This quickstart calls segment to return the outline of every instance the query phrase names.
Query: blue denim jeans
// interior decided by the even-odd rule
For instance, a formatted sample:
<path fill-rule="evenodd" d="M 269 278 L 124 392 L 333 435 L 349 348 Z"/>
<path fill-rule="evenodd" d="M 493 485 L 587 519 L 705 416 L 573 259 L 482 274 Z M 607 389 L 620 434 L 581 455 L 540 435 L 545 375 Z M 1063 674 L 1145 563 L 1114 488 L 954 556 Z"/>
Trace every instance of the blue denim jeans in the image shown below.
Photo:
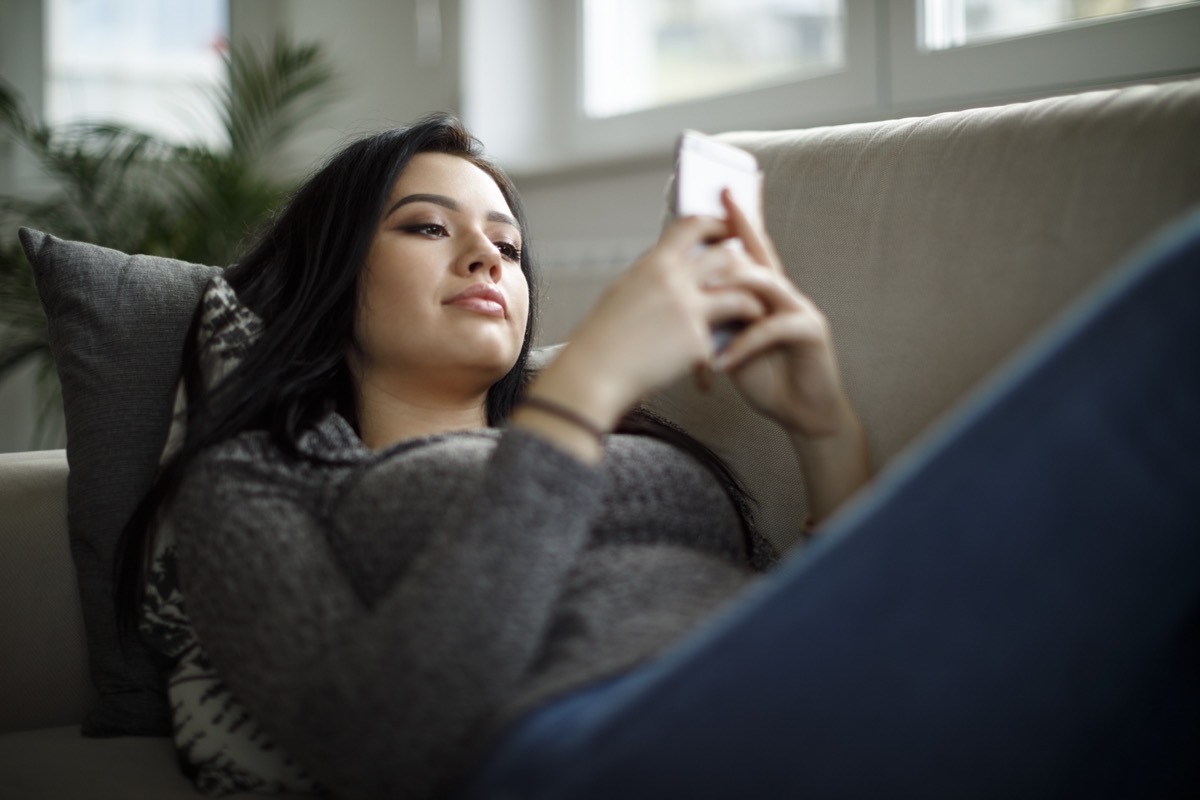
<path fill-rule="evenodd" d="M 538 710 L 503 738 L 464 798 L 857 798 L 1200 797 L 1200 590 L 1200 214 L 1195 214 L 1102 287 L 827 525 L 819 538 L 693 636 L 655 662 Z"/>

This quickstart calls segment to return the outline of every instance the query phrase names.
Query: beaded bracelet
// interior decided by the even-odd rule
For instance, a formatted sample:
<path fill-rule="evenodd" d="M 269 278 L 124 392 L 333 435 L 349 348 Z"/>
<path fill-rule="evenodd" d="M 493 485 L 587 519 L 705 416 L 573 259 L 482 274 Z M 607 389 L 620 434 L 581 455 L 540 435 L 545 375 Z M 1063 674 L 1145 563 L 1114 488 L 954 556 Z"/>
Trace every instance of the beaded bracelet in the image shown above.
<path fill-rule="evenodd" d="M 533 408 L 539 409 L 574 425 L 590 434 L 601 445 L 606 432 L 600 427 L 572 409 L 553 401 L 535 395 L 527 395 L 521 400 L 521 404 Z"/>

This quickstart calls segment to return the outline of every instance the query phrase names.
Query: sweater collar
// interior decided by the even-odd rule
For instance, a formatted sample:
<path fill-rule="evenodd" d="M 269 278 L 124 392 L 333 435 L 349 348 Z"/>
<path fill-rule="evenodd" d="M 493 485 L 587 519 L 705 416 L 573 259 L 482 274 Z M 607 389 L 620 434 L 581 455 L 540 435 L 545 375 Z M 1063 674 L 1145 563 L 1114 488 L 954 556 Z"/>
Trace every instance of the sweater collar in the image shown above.
<path fill-rule="evenodd" d="M 362 441 L 347 420 L 338 412 L 331 412 L 299 436 L 296 445 L 298 452 L 314 460 L 332 463 L 359 463 L 370 457 L 372 452 Z"/>
<path fill-rule="evenodd" d="M 479 436 L 487 438 L 498 438 L 501 430 L 494 428 L 485 428 L 474 430 L 432 434 L 402 441 L 380 450 L 372 450 L 366 446 L 346 418 L 337 412 L 331 412 L 299 436 L 296 445 L 298 451 L 312 460 L 334 464 L 357 464 L 448 438 L 462 436 Z"/>

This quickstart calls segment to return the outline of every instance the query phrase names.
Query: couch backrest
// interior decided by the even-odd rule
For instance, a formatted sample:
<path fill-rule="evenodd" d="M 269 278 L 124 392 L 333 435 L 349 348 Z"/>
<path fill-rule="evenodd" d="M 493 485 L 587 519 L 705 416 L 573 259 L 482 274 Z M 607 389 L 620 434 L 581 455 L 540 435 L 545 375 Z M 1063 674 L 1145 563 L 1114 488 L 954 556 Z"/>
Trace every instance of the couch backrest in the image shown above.
<path fill-rule="evenodd" d="M 1150 85 L 919 118 L 782 132 L 743 132 L 722 137 L 756 153 L 765 174 L 766 223 L 793 277 L 828 315 L 850 394 L 865 423 L 876 463 L 887 462 L 1069 303 L 1153 233 L 1200 200 L 1200 80 Z M 659 398 L 659 407 L 732 461 L 761 501 L 763 529 L 779 544 L 793 540 L 805 506 L 795 493 L 799 477 L 792 455 L 773 428 L 746 411 L 725 386 L 705 400 L 684 382 Z"/>
<path fill-rule="evenodd" d="M 63 450 L 0 455 L 0 732 L 79 723 L 95 698 L 87 673 L 87 654 L 78 589 L 67 537 L 66 498 L 67 461 Z"/>

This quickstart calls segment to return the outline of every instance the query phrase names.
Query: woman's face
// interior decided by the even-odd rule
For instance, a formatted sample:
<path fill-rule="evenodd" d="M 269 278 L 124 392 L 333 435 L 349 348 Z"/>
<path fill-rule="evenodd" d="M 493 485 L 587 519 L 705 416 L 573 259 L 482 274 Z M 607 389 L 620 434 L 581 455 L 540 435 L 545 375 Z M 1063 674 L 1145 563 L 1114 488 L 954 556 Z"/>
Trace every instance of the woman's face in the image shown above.
<path fill-rule="evenodd" d="M 521 351 L 527 323 L 529 298 L 527 281 L 520 267 L 521 231 L 498 186 L 486 172 L 458 156 L 439 153 L 416 154 L 394 185 L 361 275 L 355 349 L 351 357 L 360 381 L 371 381 L 386 391 L 403 391 L 404 385 L 436 386 L 469 392 L 484 392 L 511 369 Z"/>

